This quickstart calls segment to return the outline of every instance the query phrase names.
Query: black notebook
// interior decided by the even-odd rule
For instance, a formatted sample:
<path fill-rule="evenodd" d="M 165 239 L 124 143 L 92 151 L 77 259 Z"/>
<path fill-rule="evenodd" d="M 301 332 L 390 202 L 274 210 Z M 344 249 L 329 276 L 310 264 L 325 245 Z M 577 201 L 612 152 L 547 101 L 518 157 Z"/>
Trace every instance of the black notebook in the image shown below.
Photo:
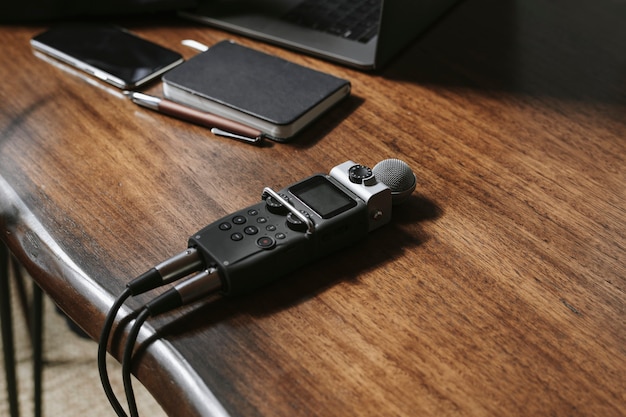
<path fill-rule="evenodd" d="M 349 81 L 287 61 L 283 59 L 228 41 L 223 41 L 187 61 L 163 76 L 163 93 L 166 98 L 204 111 L 222 116 L 258 129 L 271 138 L 282 141 L 288 140 L 303 128 L 350 93 L 350 85 Z"/>

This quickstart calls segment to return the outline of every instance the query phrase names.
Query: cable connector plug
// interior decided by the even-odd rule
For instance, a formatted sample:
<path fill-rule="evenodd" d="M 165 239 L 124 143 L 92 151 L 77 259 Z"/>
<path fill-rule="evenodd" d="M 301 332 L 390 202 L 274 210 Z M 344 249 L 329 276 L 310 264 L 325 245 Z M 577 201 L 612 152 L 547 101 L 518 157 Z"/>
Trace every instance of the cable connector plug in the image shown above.
<path fill-rule="evenodd" d="M 215 268 L 209 268 L 178 284 L 146 304 L 144 309 L 148 310 L 151 316 L 161 314 L 215 293 L 222 289 L 223 285 L 217 269 Z"/>
<path fill-rule="evenodd" d="M 203 268 L 203 262 L 195 248 L 187 248 L 186 250 L 162 262 L 156 266 L 145 272 L 129 283 L 127 285 L 133 297 L 140 294 L 184 277 Z"/>

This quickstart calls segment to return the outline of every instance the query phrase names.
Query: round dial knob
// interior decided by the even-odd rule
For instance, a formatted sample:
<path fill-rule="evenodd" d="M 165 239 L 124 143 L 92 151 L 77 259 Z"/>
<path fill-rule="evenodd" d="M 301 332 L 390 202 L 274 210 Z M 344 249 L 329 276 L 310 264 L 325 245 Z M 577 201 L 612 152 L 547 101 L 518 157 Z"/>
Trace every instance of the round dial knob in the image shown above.
<path fill-rule="evenodd" d="M 286 222 L 288 227 L 293 230 L 303 232 L 308 229 L 308 225 L 295 215 L 290 212 L 286 218 Z M 306 212 L 301 210 L 299 211 L 308 218 L 311 216 Z"/>
<path fill-rule="evenodd" d="M 288 212 L 288 208 L 284 206 L 281 202 L 271 196 L 267 196 L 265 200 L 267 209 L 272 213 L 277 214 L 285 214 Z M 285 195 L 281 194 L 281 197 L 288 201 L 289 201 L 289 197 Z"/>
<path fill-rule="evenodd" d="M 371 168 L 361 165 L 355 165 L 350 168 L 348 172 L 350 181 L 357 184 L 361 184 L 365 179 L 372 177 L 373 174 Z"/>

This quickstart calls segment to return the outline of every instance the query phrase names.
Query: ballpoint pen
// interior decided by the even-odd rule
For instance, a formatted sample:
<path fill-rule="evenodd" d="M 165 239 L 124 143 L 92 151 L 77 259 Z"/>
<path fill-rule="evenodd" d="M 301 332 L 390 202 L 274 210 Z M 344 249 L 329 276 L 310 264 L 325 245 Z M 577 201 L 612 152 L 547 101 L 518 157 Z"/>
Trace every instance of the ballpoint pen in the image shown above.
<path fill-rule="evenodd" d="M 165 114 L 211 128 L 211 132 L 217 135 L 245 141 L 251 143 L 256 143 L 260 142 L 263 136 L 262 132 L 258 130 L 235 121 L 229 120 L 220 116 L 205 112 L 165 99 L 138 92 L 129 92 L 128 94 L 132 101 L 139 105 L 156 111 Z"/>

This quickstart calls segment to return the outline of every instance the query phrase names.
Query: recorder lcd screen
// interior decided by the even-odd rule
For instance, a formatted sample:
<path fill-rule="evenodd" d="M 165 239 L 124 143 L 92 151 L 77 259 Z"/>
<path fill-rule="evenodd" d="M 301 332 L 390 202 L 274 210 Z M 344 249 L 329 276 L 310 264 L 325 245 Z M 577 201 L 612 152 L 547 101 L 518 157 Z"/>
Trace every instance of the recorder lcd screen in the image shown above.
<path fill-rule="evenodd" d="M 309 179 L 290 188 L 290 192 L 312 209 L 324 219 L 330 218 L 347 210 L 352 207 L 356 206 L 356 202 L 327 179 L 321 176 L 317 176 Z"/>

